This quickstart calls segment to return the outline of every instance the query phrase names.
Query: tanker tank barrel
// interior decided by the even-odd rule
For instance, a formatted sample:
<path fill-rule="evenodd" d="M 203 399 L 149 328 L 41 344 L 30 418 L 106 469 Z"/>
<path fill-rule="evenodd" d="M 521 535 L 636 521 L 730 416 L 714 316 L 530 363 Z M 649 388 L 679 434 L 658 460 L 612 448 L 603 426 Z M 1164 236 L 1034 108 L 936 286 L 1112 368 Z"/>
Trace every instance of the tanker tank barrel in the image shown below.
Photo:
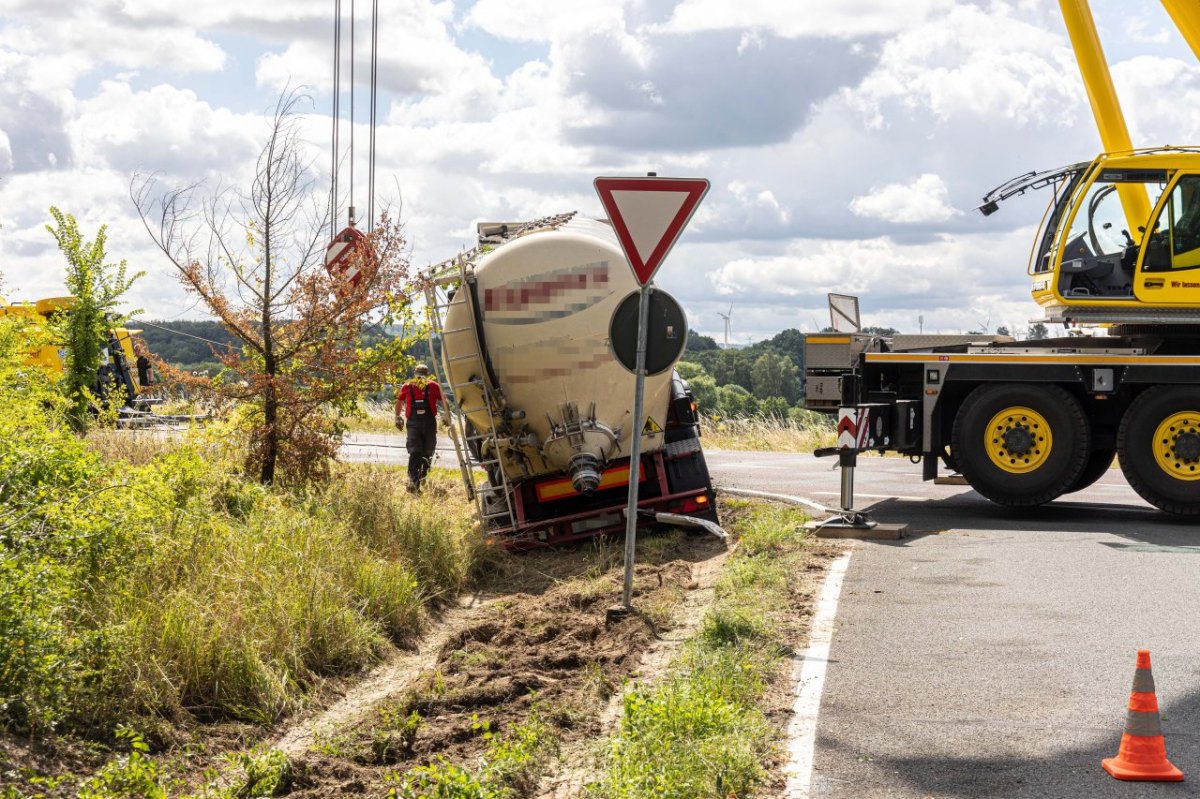
<path fill-rule="evenodd" d="M 637 439 L 643 461 L 637 473 L 647 481 L 646 503 L 660 510 L 715 517 L 711 481 L 700 450 L 696 423 L 675 419 L 673 369 L 678 351 L 646 375 L 643 408 L 647 423 L 635 429 L 630 423 L 636 375 L 614 353 L 611 330 L 619 308 L 640 289 L 610 223 L 565 214 L 528 223 L 482 224 L 479 246 L 428 270 L 441 348 L 441 360 L 459 412 L 454 432 L 465 445 L 457 449 L 468 492 L 477 497 L 475 469 L 486 471 L 492 498 L 479 504 L 481 522 L 513 542 L 532 536 L 542 543 L 610 532 L 620 520 L 617 505 L 632 473 L 630 454 Z M 676 341 L 679 325 L 660 333 Z M 486 365 L 490 379 L 478 379 Z M 447 287 L 460 289 L 451 298 Z"/>

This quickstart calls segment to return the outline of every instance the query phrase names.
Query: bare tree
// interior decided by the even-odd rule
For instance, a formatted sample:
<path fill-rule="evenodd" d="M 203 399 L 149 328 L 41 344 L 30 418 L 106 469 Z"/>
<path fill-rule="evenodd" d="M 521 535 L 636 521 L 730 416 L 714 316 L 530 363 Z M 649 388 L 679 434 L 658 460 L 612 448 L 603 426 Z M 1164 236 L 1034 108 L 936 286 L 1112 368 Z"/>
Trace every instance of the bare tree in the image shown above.
<path fill-rule="evenodd" d="M 203 184 L 163 189 L 156 177 L 135 176 L 130 192 L 148 232 L 176 269 L 180 280 L 241 343 L 240 351 L 217 353 L 225 369 L 215 379 L 198 381 L 215 399 L 247 406 L 251 438 L 246 465 L 264 482 L 307 480 L 324 475 L 340 439 L 343 417 L 353 412 L 362 393 L 386 384 L 403 361 L 404 341 L 390 336 L 364 347 L 363 330 L 407 316 L 404 291 L 410 270 L 401 226 L 385 212 L 366 237 L 366 247 L 354 248 L 343 273 L 329 275 L 324 260 L 330 198 L 317 190 L 317 175 L 300 139 L 298 109 L 307 97 L 287 90 L 276 104 L 269 136 L 261 152 L 248 191 L 222 185 L 209 192 Z"/>

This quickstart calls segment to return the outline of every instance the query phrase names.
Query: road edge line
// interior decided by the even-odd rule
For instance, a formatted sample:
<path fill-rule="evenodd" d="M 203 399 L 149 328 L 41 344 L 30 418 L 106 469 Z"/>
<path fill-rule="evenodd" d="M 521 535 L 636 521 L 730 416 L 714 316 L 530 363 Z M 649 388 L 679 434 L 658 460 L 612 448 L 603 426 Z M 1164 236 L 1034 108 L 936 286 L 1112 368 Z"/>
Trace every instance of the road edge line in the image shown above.
<path fill-rule="evenodd" d="M 808 648 L 793 658 L 793 680 L 796 699 L 793 708 L 793 716 L 788 728 L 788 745 L 789 761 L 783 772 L 787 780 L 785 792 L 786 799 L 806 799 L 810 797 L 818 717 L 834 629 L 834 622 L 841 591 L 852 553 L 848 550 L 832 563 L 823 584 L 812 622 Z"/>
<path fill-rule="evenodd" d="M 832 513 L 837 512 L 827 506 L 805 497 L 789 495 L 717 485 L 716 489 L 720 492 L 736 496 L 744 496 L 777 500 L 805 506 L 824 513 Z"/>

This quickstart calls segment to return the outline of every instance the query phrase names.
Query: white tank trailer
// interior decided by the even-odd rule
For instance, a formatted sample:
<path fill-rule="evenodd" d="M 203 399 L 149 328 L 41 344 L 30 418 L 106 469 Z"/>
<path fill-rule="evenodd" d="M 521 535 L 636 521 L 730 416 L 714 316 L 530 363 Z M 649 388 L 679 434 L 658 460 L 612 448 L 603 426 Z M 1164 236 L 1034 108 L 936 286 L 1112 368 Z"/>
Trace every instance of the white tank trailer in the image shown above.
<path fill-rule="evenodd" d="M 690 390 L 671 364 L 646 379 L 642 430 L 633 430 L 634 373 L 619 362 L 610 339 L 610 326 L 618 306 L 639 288 L 609 223 L 566 215 L 532 224 L 480 224 L 480 246 L 433 272 L 428 295 L 436 309 L 434 331 L 440 334 L 444 382 L 457 408 L 456 440 L 469 492 L 476 495 L 483 523 L 497 539 L 517 548 L 555 543 L 624 529 L 633 434 L 641 434 L 640 511 L 689 515 L 717 522 L 713 490 L 700 445 L 696 409 Z M 652 326 L 651 336 L 687 337 L 685 326 Z M 477 486 L 478 470 L 486 472 L 487 482 Z"/>

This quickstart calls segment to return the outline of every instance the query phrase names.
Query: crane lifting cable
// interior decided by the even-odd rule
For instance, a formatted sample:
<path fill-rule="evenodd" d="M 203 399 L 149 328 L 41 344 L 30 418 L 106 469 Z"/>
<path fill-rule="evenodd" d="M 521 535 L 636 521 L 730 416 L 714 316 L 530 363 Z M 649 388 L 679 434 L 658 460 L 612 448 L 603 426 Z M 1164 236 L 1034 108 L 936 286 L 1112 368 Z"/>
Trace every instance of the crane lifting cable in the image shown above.
<path fill-rule="evenodd" d="M 342 41 L 343 17 L 342 0 L 334 0 L 334 54 L 331 145 L 332 149 L 330 209 L 330 226 L 331 240 L 326 252 L 325 266 L 329 273 L 353 283 L 359 279 L 360 269 L 355 265 L 371 249 L 368 240 L 357 228 L 355 197 L 355 61 L 356 15 L 354 0 L 349 2 L 349 146 L 345 158 L 349 170 L 347 192 L 348 226 L 337 233 L 341 194 L 339 188 L 340 171 L 343 161 L 341 150 Z M 375 167 L 377 104 L 377 82 L 378 0 L 372 0 L 370 68 L 370 91 L 368 165 L 368 227 L 374 226 Z"/>
<path fill-rule="evenodd" d="M 330 208 L 331 234 L 336 230 L 341 198 L 339 182 L 342 165 L 347 164 L 348 171 L 347 202 L 349 227 L 355 227 L 358 222 L 355 203 L 355 137 L 356 115 L 355 105 L 356 83 L 356 12 L 354 0 L 349 3 L 348 47 L 349 71 L 349 126 L 348 149 L 343 158 L 341 147 L 342 54 L 344 17 L 342 0 L 334 0 L 334 16 L 332 125 L 331 200 Z M 367 158 L 368 208 L 368 225 L 374 225 L 374 197 L 375 191 L 378 59 L 378 0 L 372 0 L 370 31 L 369 82 L 369 137 Z"/>
<path fill-rule="evenodd" d="M 336 235 L 338 210 L 338 171 L 340 120 L 340 93 L 341 41 L 341 0 L 334 0 L 335 8 L 333 54 L 333 71 L 332 90 L 331 175 L 330 210 L 329 214 L 331 239 Z"/>
<path fill-rule="evenodd" d="M 370 98 L 369 145 L 368 172 L 368 223 L 372 226 L 376 223 L 374 212 L 375 187 L 376 143 L 378 52 L 378 18 L 379 4 L 378 0 L 373 0 L 372 5 L 371 39 Z"/>

